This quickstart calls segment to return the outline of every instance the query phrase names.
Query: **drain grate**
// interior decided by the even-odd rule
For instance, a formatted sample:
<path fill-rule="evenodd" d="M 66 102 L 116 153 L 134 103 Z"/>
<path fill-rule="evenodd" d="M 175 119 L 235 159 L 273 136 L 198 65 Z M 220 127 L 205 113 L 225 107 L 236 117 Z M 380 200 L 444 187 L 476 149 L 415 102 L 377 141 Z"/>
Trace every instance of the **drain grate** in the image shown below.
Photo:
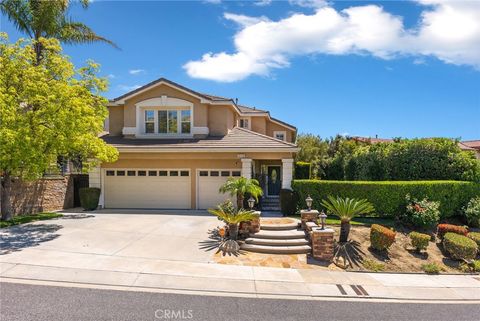
<path fill-rule="evenodd" d="M 350 287 L 357 296 L 369 296 L 368 292 L 360 285 L 350 285 Z M 349 288 L 345 289 L 343 285 L 337 284 L 336 285 L 338 289 L 342 295 L 348 295 L 347 291 L 348 289 Z"/>

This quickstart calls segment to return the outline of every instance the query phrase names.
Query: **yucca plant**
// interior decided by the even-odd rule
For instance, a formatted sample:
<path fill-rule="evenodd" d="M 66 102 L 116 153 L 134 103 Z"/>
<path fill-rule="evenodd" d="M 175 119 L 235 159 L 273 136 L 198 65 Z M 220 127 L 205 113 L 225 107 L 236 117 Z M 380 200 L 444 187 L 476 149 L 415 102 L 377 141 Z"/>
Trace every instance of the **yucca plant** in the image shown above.
<path fill-rule="evenodd" d="M 217 206 L 217 209 L 208 209 L 209 213 L 213 214 L 228 225 L 229 237 L 231 240 L 237 240 L 239 223 L 242 222 L 247 222 L 251 221 L 257 217 L 254 211 L 241 209 L 235 209 L 230 201 L 227 201 Z"/>
<path fill-rule="evenodd" d="M 326 208 L 327 212 L 336 215 L 340 218 L 341 222 L 341 227 L 339 243 L 347 242 L 350 230 L 350 220 L 356 216 L 363 214 L 367 214 L 372 212 L 375 210 L 373 205 L 365 199 L 362 199 L 334 197 L 330 195 L 327 200 L 322 200 L 321 204 Z"/>
<path fill-rule="evenodd" d="M 243 203 L 245 195 L 248 194 L 252 196 L 258 202 L 258 197 L 263 195 L 263 191 L 259 184 L 258 180 L 254 179 L 248 179 L 243 177 L 235 178 L 231 177 L 220 187 L 219 192 L 222 193 L 229 193 L 232 197 L 236 196 L 237 200 L 237 208 L 239 209 L 243 208 Z"/>

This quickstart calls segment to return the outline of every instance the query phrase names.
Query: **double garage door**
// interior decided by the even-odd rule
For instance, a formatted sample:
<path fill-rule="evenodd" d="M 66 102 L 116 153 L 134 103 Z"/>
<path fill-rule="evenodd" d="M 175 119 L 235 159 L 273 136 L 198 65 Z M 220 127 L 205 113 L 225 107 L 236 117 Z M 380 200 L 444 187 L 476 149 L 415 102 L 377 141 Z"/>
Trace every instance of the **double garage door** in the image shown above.
<path fill-rule="evenodd" d="M 202 209 L 210 208 L 223 201 L 230 196 L 218 193 L 219 188 L 230 176 L 240 176 L 240 172 L 235 170 L 199 170 L 194 173 L 189 169 L 107 169 L 105 172 L 104 190 L 105 208 L 151 208 L 174 209 L 190 209 L 192 196 L 192 179 L 191 175 L 197 175 L 196 198 L 197 208 Z"/>

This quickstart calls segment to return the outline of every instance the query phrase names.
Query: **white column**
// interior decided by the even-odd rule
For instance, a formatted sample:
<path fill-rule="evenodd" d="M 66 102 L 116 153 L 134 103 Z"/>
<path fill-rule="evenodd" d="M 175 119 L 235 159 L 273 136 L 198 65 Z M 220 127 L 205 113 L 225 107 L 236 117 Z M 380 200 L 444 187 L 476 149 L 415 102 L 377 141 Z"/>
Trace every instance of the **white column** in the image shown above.
<path fill-rule="evenodd" d="M 283 174 L 282 181 L 282 189 L 291 189 L 291 184 L 293 176 L 293 159 L 282 159 L 282 176 Z"/>
<path fill-rule="evenodd" d="M 247 179 L 251 179 L 252 177 L 252 160 L 247 158 L 243 158 L 241 159 L 242 165 L 241 176 L 247 178 Z"/>
<path fill-rule="evenodd" d="M 89 187 L 91 187 L 100 188 L 101 192 L 99 202 L 99 207 L 102 208 L 104 207 L 104 191 L 103 184 L 102 171 L 100 165 L 97 166 L 92 168 L 91 168 L 89 172 Z"/>

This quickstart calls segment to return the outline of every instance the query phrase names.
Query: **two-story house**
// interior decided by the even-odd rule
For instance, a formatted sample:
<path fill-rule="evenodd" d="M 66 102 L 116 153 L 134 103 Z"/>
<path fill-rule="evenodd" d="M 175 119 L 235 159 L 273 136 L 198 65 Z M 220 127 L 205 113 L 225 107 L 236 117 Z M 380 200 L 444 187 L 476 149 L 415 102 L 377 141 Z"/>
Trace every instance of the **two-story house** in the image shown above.
<path fill-rule="evenodd" d="M 102 138 L 119 150 L 119 159 L 113 163 L 104 163 L 90 172 L 90 186 L 101 188 L 100 206 L 107 208 L 154 208 L 177 209 L 204 209 L 213 207 L 230 196 L 219 193 L 219 187 L 230 177 L 258 178 L 267 198 L 277 198 L 281 188 L 290 188 L 293 169 L 293 158 L 298 149 L 294 143 L 296 138 L 296 127 L 271 117 L 269 112 L 240 105 L 234 100 L 200 93 L 163 78 L 161 78 L 112 100 L 109 104 L 109 133 Z"/>

